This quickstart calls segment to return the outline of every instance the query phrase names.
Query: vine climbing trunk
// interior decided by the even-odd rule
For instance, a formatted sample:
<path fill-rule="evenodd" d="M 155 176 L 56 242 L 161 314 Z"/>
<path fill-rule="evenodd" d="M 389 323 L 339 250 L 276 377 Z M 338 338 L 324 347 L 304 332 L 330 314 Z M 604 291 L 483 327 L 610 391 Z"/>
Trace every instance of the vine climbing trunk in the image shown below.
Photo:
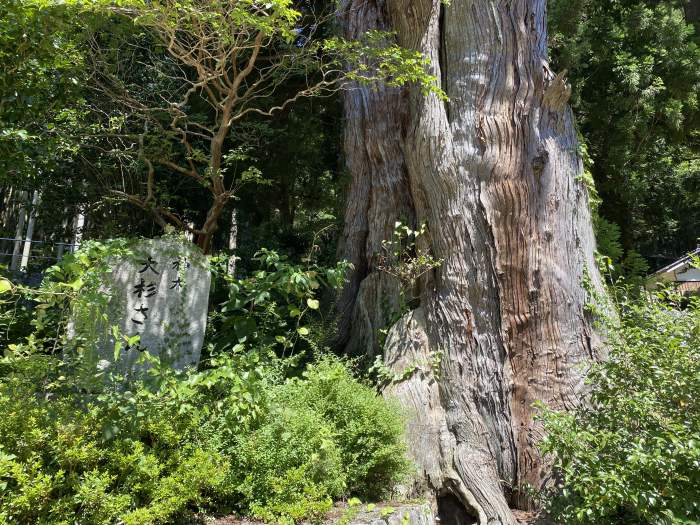
<path fill-rule="evenodd" d="M 478 523 L 516 524 L 512 509 L 529 507 L 521 487 L 546 484 L 549 470 L 535 448 L 542 429 L 532 417 L 536 400 L 564 410 L 580 403 L 584 371 L 581 364 L 597 358 L 598 346 L 586 306 L 591 296 L 604 293 L 594 260 L 594 239 L 573 118 L 567 103 L 570 94 L 562 75 L 555 75 L 547 66 L 546 0 L 345 0 L 340 17 L 349 38 L 373 29 L 392 31 L 402 46 L 424 53 L 448 100 L 410 88 L 355 89 L 345 97 L 347 162 L 352 178 L 341 250 L 357 269 L 340 301 L 341 332 L 349 352 L 378 352 L 377 335 L 396 315 L 398 287 L 377 269 L 376 253 L 398 219 L 428 226 L 423 243 L 443 264 L 420 280 L 420 305 L 393 324 L 383 348 L 385 362 L 397 372 L 418 364 L 418 372 L 389 389 L 411 413 L 408 442 L 420 471 L 413 492 L 434 497 L 439 507 L 454 508 L 455 501 Z"/>

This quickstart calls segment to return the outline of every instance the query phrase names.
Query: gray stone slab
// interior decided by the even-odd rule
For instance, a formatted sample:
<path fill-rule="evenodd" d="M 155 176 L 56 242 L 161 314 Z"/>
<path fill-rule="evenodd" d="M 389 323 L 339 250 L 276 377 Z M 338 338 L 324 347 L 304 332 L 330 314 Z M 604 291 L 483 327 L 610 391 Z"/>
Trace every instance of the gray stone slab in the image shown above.
<path fill-rule="evenodd" d="M 132 245 L 128 256 L 109 259 L 110 272 L 104 275 L 102 290 L 109 299 L 106 314 L 107 319 L 99 323 L 101 335 L 95 341 L 97 365 L 101 369 L 120 372 L 128 376 L 147 369 L 149 365 L 141 357 L 144 352 L 160 358 L 161 362 L 179 370 L 198 365 L 205 333 L 211 276 L 208 260 L 195 245 L 177 239 L 168 237 L 159 239 L 145 239 Z M 119 328 L 118 335 L 131 336 L 140 335 L 140 340 L 131 345 L 123 341 L 115 362 L 115 339 L 112 325 Z"/>

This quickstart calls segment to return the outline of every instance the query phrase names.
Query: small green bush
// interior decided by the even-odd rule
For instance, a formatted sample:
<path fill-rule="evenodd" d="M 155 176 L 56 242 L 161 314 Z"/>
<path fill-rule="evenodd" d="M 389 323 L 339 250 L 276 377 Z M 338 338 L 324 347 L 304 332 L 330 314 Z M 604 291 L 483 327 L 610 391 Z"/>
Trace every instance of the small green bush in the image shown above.
<path fill-rule="evenodd" d="M 239 344 L 261 346 L 275 350 L 278 355 L 284 356 L 317 350 L 318 334 L 313 333 L 328 322 L 321 313 L 321 296 L 325 290 L 341 288 L 351 265 L 343 260 L 332 267 L 321 267 L 309 256 L 303 265 L 295 264 L 273 251 L 263 249 L 255 254 L 254 260 L 260 267 L 245 278 L 235 279 L 225 272 L 220 272 L 227 285 L 228 296 L 208 318 L 208 337 L 218 351 L 228 350 Z"/>
<path fill-rule="evenodd" d="M 271 390 L 269 412 L 256 430 L 238 441 L 239 471 L 249 472 L 238 487 L 252 503 L 250 514 L 268 520 L 279 516 L 293 521 L 300 519 L 299 509 L 305 508 L 312 513 L 306 517 L 318 517 L 330 507 L 333 498 L 350 495 L 372 500 L 388 495 L 409 469 L 402 435 L 403 423 L 397 408 L 382 398 L 372 389 L 359 383 L 352 375 L 347 364 L 335 357 L 327 356 L 308 366 L 301 377 L 289 379 Z"/>
<path fill-rule="evenodd" d="M 237 458 L 236 473 L 243 476 L 235 485 L 247 503 L 244 511 L 256 517 L 269 521 L 282 518 L 286 521 L 295 521 L 305 518 L 319 518 L 331 508 L 333 498 L 343 496 L 345 489 L 345 474 L 341 459 L 341 453 L 332 429 L 319 413 L 312 410 L 274 406 L 257 429 L 239 438 L 233 456 Z"/>
<path fill-rule="evenodd" d="M 611 359 L 593 368 L 589 376 L 592 389 L 591 403 L 572 413 L 563 413 L 542 409 L 542 416 L 548 436 L 540 446 L 551 458 L 563 484 L 545 495 L 550 511 L 562 524 L 654 524 L 689 523 L 700 520 L 700 348 L 700 304 L 697 298 L 690 302 L 673 294 L 662 293 L 641 299 L 621 301 L 621 320 L 611 328 Z"/>
<path fill-rule="evenodd" d="M 229 459 L 218 451 L 217 444 L 201 431 L 201 419 L 178 413 L 164 391 L 137 398 L 125 392 L 115 406 L 116 395 L 106 399 L 79 392 L 64 376 L 63 364 L 58 359 L 42 356 L 33 356 L 22 361 L 0 381 L 0 489 L 0 522 L 21 523 L 69 523 L 106 524 L 121 521 L 126 524 L 171 523 L 187 511 L 211 503 L 214 496 L 226 493 L 224 483 L 229 471 Z M 155 403 L 158 411 L 147 405 L 159 396 L 165 403 Z M 133 412 L 115 410 L 118 406 L 131 404 Z"/>
<path fill-rule="evenodd" d="M 290 380 L 275 393 L 278 404 L 314 410 L 321 414 L 330 424 L 341 451 L 343 464 L 347 474 L 347 493 L 368 500 L 376 500 L 388 495 L 407 472 L 409 465 L 406 459 L 405 444 L 402 439 L 403 422 L 398 408 L 378 395 L 374 389 L 360 384 L 355 380 L 346 364 L 336 358 L 326 357 L 306 369 L 301 378 Z"/>
<path fill-rule="evenodd" d="M 154 383 L 108 384 L 101 393 L 87 393 L 62 359 L 32 354 L 0 361 L 0 518 L 0 523 L 63 523 L 100 524 L 122 522 L 128 525 L 176 523 L 201 510 L 232 510 L 268 521 L 294 522 L 319 519 L 330 509 L 333 500 L 344 496 L 379 497 L 393 487 L 407 469 L 401 437 L 402 422 L 396 410 L 371 389 L 357 382 L 343 362 L 329 356 L 308 367 L 302 378 L 284 380 L 280 374 L 281 365 L 272 357 L 262 358 L 255 351 L 213 360 L 211 369 L 185 374 L 163 372 Z"/>

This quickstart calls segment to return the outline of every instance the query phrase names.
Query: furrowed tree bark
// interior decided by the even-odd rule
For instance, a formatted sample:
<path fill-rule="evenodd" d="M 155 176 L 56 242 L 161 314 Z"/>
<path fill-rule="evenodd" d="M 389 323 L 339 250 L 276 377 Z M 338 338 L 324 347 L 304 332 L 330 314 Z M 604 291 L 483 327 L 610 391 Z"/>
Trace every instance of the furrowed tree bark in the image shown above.
<path fill-rule="evenodd" d="M 358 89 L 346 95 L 346 153 L 352 178 L 343 243 L 344 254 L 357 268 L 341 301 L 341 333 L 346 335 L 349 351 L 376 351 L 376 346 L 364 342 L 394 315 L 396 291 L 377 270 L 374 256 L 382 239 L 390 236 L 394 221 L 403 217 L 427 225 L 426 247 L 444 263 L 421 282 L 420 307 L 404 315 L 391 330 L 384 349 L 385 362 L 397 372 L 419 363 L 419 372 L 389 389 L 410 410 L 409 443 L 420 472 L 413 491 L 437 498 L 456 498 L 477 523 L 516 524 L 512 509 L 531 505 L 520 489 L 527 484 L 539 489 L 547 480 L 550 472 L 535 448 L 543 430 L 532 418 L 536 400 L 563 410 L 579 404 L 583 387 L 584 363 L 597 358 L 597 340 L 585 307 L 592 289 L 604 296 L 594 259 L 594 239 L 573 118 L 567 104 L 569 92 L 562 75 L 554 75 L 547 66 L 546 0 L 453 0 L 447 5 L 437 0 L 345 0 L 341 17 L 349 37 L 374 28 L 395 31 L 399 45 L 424 52 L 449 101 L 421 94 L 418 89 Z M 440 362 L 439 372 L 425 363 Z"/>
<path fill-rule="evenodd" d="M 398 284 L 384 274 L 375 271 L 375 254 L 380 252 L 382 240 L 390 238 L 397 220 L 414 222 L 414 210 L 408 183 L 407 168 L 402 152 L 404 131 L 409 109 L 405 103 L 408 90 L 377 85 L 376 89 L 354 88 L 347 91 L 344 99 L 345 129 L 344 147 L 348 168 L 352 176 L 348 195 L 344 229 L 340 244 L 340 254 L 354 265 L 349 285 L 342 292 L 338 302 L 340 315 L 339 344 L 352 354 L 365 354 L 371 356 L 380 351 L 375 330 L 386 328 L 398 309 Z M 382 3 L 358 1 L 345 3 L 342 8 L 345 37 L 355 40 L 368 30 L 391 30 Z"/>

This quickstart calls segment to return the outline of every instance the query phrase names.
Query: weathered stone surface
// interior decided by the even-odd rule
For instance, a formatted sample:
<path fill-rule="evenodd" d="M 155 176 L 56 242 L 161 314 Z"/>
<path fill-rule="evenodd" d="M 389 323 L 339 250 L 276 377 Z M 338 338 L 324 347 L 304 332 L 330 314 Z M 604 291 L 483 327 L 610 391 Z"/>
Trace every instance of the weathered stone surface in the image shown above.
<path fill-rule="evenodd" d="M 437 503 L 438 510 L 437 515 L 429 503 L 381 503 L 369 506 L 373 510 L 368 510 L 368 504 L 353 508 L 341 503 L 337 503 L 330 516 L 323 520 L 323 525 L 473 525 L 480 524 L 487 525 L 487 521 L 481 521 L 465 512 L 458 499 L 448 496 L 439 499 Z M 534 512 L 514 511 L 518 525 L 551 525 L 553 524 Z M 259 521 L 230 515 L 209 521 L 209 525 L 264 525 Z"/>
<path fill-rule="evenodd" d="M 205 333 L 209 291 L 211 279 L 208 260 L 195 245 L 173 238 L 143 239 L 129 248 L 129 255 L 108 261 L 112 271 L 104 276 L 103 290 L 108 299 L 106 311 L 107 319 L 99 324 L 102 334 L 97 338 L 95 349 L 99 367 L 131 375 L 148 367 L 140 358 L 144 352 L 159 357 L 161 361 L 179 370 L 198 364 Z M 120 336 L 140 336 L 140 341 L 129 344 L 121 337 L 121 350 L 115 354 L 115 335 L 111 326 L 119 327 Z"/>
<path fill-rule="evenodd" d="M 428 503 L 397 503 L 391 502 L 350 507 L 338 502 L 327 518 L 322 521 L 323 525 L 435 525 L 439 522 Z M 210 525 L 261 525 L 260 521 L 237 517 L 232 515 L 213 520 Z"/>
<path fill-rule="evenodd" d="M 354 518 L 349 521 L 348 525 L 435 525 L 436 521 L 435 516 L 429 504 L 404 504 L 399 506 L 379 506 L 371 511 L 367 511 L 365 506 Z M 341 523 L 345 521 L 342 517 L 329 523 Z"/>

